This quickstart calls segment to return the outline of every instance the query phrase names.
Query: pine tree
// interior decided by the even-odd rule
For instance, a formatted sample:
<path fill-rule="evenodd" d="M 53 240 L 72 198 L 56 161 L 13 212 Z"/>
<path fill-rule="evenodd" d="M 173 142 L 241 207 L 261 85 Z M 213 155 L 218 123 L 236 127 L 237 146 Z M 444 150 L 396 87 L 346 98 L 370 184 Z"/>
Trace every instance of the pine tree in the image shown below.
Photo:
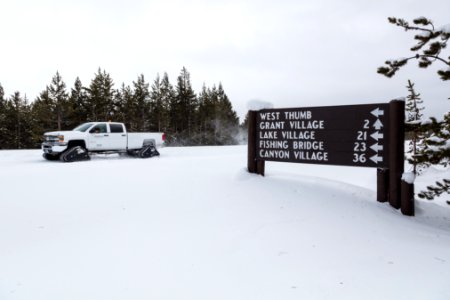
<path fill-rule="evenodd" d="M 133 82 L 133 88 L 134 86 L 133 95 L 133 118 L 136 125 L 136 131 L 148 131 L 150 126 L 149 124 L 150 120 L 150 97 L 149 84 L 145 82 L 144 75 L 141 74 L 138 78 L 136 82 Z"/>
<path fill-rule="evenodd" d="M 438 74 L 443 81 L 450 81 L 450 57 L 442 54 L 450 37 L 450 31 L 445 27 L 436 29 L 432 21 L 424 17 L 420 17 L 413 20 L 414 25 L 411 25 L 403 19 L 398 19 L 391 16 L 387 21 L 402 28 L 406 31 L 418 31 L 414 38 L 418 42 L 410 50 L 417 53 L 413 56 L 394 60 L 385 61 L 386 66 L 379 67 L 377 72 L 388 77 L 394 76 L 398 70 L 407 64 L 407 62 L 413 59 L 417 59 L 419 68 L 427 68 L 436 62 L 443 63 L 446 68 L 438 70 Z M 429 147 L 422 151 L 425 155 L 421 159 L 431 164 L 440 164 L 447 166 L 450 156 L 450 147 L 447 142 L 450 138 L 450 112 L 446 111 L 443 122 L 437 122 L 435 118 L 431 118 L 431 124 L 426 126 L 431 133 L 430 137 L 425 139 L 425 144 Z M 427 191 L 423 191 L 417 195 L 423 198 L 431 199 L 443 193 L 449 193 L 448 184 L 450 179 L 443 179 L 443 182 L 438 181 L 435 186 L 429 186 Z"/>
<path fill-rule="evenodd" d="M 89 107 L 88 106 L 88 96 L 86 91 L 82 84 L 81 80 L 77 77 L 68 99 L 68 104 L 70 112 L 68 124 L 68 128 L 74 128 L 79 125 L 86 122 L 88 118 Z"/>
<path fill-rule="evenodd" d="M 421 112 L 424 108 L 421 106 L 423 102 L 420 97 L 420 94 L 416 93 L 414 88 L 414 84 L 409 79 L 407 87 L 409 94 L 407 97 L 407 101 L 405 106 L 407 115 L 406 118 L 406 124 L 412 128 L 412 135 L 411 140 L 409 143 L 409 148 L 407 153 L 409 153 L 408 161 L 413 165 L 413 173 L 415 174 L 420 173 L 421 170 L 427 166 L 426 162 L 419 163 L 419 160 L 423 161 L 418 157 L 425 147 L 423 139 L 424 139 L 424 134 L 421 129 L 421 119 L 423 115 Z"/>
<path fill-rule="evenodd" d="M 431 118 L 431 122 L 423 126 L 429 132 L 428 136 L 424 138 L 424 142 L 426 146 L 421 152 L 422 156 L 424 157 L 423 160 L 431 164 L 440 165 L 447 167 L 450 163 L 450 147 L 449 143 L 450 139 L 450 112 L 447 112 L 444 117 L 444 121 L 438 122 L 435 118 Z"/>
<path fill-rule="evenodd" d="M 233 109 L 228 97 L 224 91 L 221 83 L 220 82 L 217 90 L 218 106 L 218 115 L 220 134 L 219 143 L 223 145 L 229 145 L 236 144 L 236 137 L 238 132 L 239 120 L 236 113 Z"/>
<path fill-rule="evenodd" d="M 6 143 L 6 139 L 5 138 L 7 133 L 6 122 L 5 124 L 6 118 L 6 101 L 4 97 L 4 90 L 1 84 L 0 85 L 0 149 L 4 148 Z"/>
<path fill-rule="evenodd" d="M 210 127 L 208 139 L 209 140 L 211 141 L 211 145 L 220 145 L 219 134 L 220 129 L 219 102 L 217 87 L 214 84 L 212 88 L 208 89 L 209 95 L 209 99 L 211 107 L 209 111 L 208 119 L 210 124 Z"/>
<path fill-rule="evenodd" d="M 171 103 L 173 103 L 174 102 L 176 98 L 175 94 L 175 90 L 172 84 L 170 83 L 169 78 L 167 73 L 164 73 L 161 83 L 161 104 L 163 108 L 163 111 L 165 111 L 162 115 L 161 126 L 161 130 L 165 132 L 167 132 L 174 131 L 170 129 L 170 115 L 169 111 L 171 107 Z"/>
<path fill-rule="evenodd" d="M 95 74 L 95 78 L 91 81 L 90 87 L 85 89 L 88 93 L 88 106 L 90 110 L 88 114 L 88 121 L 108 121 L 114 113 L 114 92 L 113 88 L 114 84 L 109 74 L 99 68 L 97 74 Z"/>
<path fill-rule="evenodd" d="M 238 141 L 236 141 L 240 144 L 247 144 L 248 140 L 248 112 L 247 112 L 242 123 L 239 126 L 239 130 Z"/>
<path fill-rule="evenodd" d="M 123 82 L 122 85 L 120 89 L 116 89 L 114 92 L 113 105 L 114 109 L 113 113 L 114 117 L 114 121 L 119 122 L 125 123 L 125 113 L 123 112 L 124 108 L 124 102 L 122 92 L 122 90 L 125 86 Z"/>
<path fill-rule="evenodd" d="M 50 99 L 51 99 L 55 106 L 55 110 L 57 121 L 57 130 L 67 129 L 67 122 L 65 118 L 68 113 L 68 108 L 67 104 L 68 96 L 66 90 L 66 86 L 61 77 L 58 71 L 57 71 L 56 75 L 52 78 L 52 82 L 48 88 L 48 95 Z"/>
<path fill-rule="evenodd" d="M 33 139 L 35 143 L 42 142 L 42 137 L 43 133 L 50 131 L 54 131 L 56 129 L 57 123 L 54 101 L 50 98 L 48 89 L 46 89 L 40 93 L 40 94 L 31 105 L 31 113 L 33 121 L 34 126 L 33 135 Z"/>
<path fill-rule="evenodd" d="M 135 121 L 133 117 L 134 113 L 134 102 L 133 93 L 129 85 L 122 84 L 121 89 L 115 92 L 114 103 L 115 111 L 115 116 L 114 120 L 125 123 L 126 127 L 127 127 L 128 131 L 136 131 L 137 127 Z"/>
<path fill-rule="evenodd" d="M 22 123 L 22 142 L 21 142 L 23 149 L 35 148 L 39 148 L 42 140 L 40 139 L 36 141 L 33 139 L 34 127 L 31 110 L 31 107 L 25 94 L 23 101 L 23 106 L 21 106 L 20 114 L 23 116 L 21 117 Z"/>
<path fill-rule="evenodd" d="M 247 112 L 242 123 L 241 123 L 240 127 L 246 130 L 248 129 L 248 116 L 249 116 L 248 112 Z"/>
<path fill-rule="evenodd" d="M 449 143 L 450 139 L 450 112 L 447 112 L 442 122 L 438 122 L 435 118 L 431 118 L 431 124 L 428 125 L 428 129 L 432 134 L 424 140 L 427 146 L 423 152 L 427 159 L 432 164 L 438 164 L 447 167 L 450 165 L 450 147 Z M 427 186 L 427 190 L 421 191 L 418 195 L 419 197 L 431 200 L 445 193 L 450 195 L 450 179 L 445 178 L 440 181 L 436 181 L 434 185 Z M 446 202 L 450 205 L 450 201 Z"/>
<path fill-rule="evenodd" d="M 175 132 L 176 138 L 181 145 L 188 145 L 192 144 L 191 137 L 195 132 L 196 116 L 198 105 L 196 95 L 192 88 L 190 80 L 190 75 L 186 68 L 183 67 L 180 74 L 177 79 L 175 102 L 172 103 L 171 108 L 171 124 Z"/>
<path fill-rule="evenodd" d="M 204 145 L 214 145 L 214 132 L 213 121 L 215 118 L 215 108 L 212 102 L 211 96 L 211 90 L 206 88 L 205 83 L 198 97 L 199 106 L 198 113 L 199 124 L 198 122 L 198 136 L 199 144 Z"/>
<path fill-rule="evenodd" d="M 218 88 L 214 85 L 212 89 L 207 89 L 204 85 L 198 99 L 199 99 L 199 107 L 198 111 L 199 123 L 199 143 L 209 145 L 228 145 L 237 143 L 236 137 L 238 134 L 239 120 L 236 113 L 233 109 L 228 97 L 225 92 L 221 83 L 220 82 Z"/>
<path fill-rule="evenodd" d="M 7 108 L 8 114 L 6 117 L 6 128 L 8 133 L 7 137 L 7 142 L 8 148 L 16 149 L 20 149 L 29 148 L 34 146 L 32 136 L 32 134 L 31 127 L 32 129 L 30 108 L 29 107 L 26 96 L 23 98 L 20 94 L 17 90 L 7 102 Z"/>
<path fill-rule="evenodd" d="M 167 132 L 169 129 L 169 104 L 174 97 L 174 91 L 169 81 L 167 73 L 164 73 L 162 81 L 160 78 L 159 73 L 157 76 L 152 85 L 150 94 L 151 112 L 151 122 L 150 126 L 152 131 L 163 132 Z"/>

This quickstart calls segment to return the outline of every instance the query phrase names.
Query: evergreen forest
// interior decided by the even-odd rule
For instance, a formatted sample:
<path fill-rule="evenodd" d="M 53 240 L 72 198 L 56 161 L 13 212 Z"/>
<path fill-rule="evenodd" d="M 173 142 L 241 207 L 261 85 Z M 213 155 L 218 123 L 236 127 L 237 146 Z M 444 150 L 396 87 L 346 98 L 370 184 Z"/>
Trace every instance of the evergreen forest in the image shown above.
<path fill-rule="evenodd" d="M 9 96 L 6 95 L 0 81 L 0 149 L 16 149 L 39 148 L 44 133 L 49 131 L 70 130 L 82 123 L 93 121 L 112 121 L 125 123 L 129 132 L 166 132 L 166 144 L 170 146 L 219 145 L 238 144 L 240 134 L 239 119 L 221 83 L 210 87 L 203 86 L 198 94 L 192 88 L 189 71 L 183 67 L 174 85 L 170 83 L 167 72 L 162 77 L 158 74 L 150 85 L 141 74 L 131 85 L 122 84 L 117 88 L 109 73 L 99 68 L 89 85 L 84 85 L 77 76 L 72 88 L 68 88 L 59 72 L 54 75 L 49 85 L 31 102 L 18 91 Z"/>

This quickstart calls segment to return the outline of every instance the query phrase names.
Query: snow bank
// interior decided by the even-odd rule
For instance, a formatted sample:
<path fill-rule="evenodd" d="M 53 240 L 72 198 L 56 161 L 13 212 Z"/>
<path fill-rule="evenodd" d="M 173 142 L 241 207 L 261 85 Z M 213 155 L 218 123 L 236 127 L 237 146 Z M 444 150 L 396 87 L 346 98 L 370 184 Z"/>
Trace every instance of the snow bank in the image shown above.
<path fill-rule="evenodd" d="M 194 147 L 162 148 L 160 157 L 146 160 L 97 155 L 91 161 L 67 164 L 42 160 L 41 151 L 0 151 L 0 179 L 2 190 L 0 202 L 0 300 L 50 300 L 73 299 L 93 300 L 104 299 L 113 300 L 134 299 L 232 300 L 365 299 L 450 299 L 450 228 L 449 207 L 442 207 L 433 202 L 417 201 L 416 218 L 406 218 L 387 204 L 376 202 L 376 169 L 276 163 L 266 163 L 266 177 L 249 174 L 246 170 L 247 147 Z M 444 171 L 434 172 L 431 168 L 425 176 L 442 176 Z"/>

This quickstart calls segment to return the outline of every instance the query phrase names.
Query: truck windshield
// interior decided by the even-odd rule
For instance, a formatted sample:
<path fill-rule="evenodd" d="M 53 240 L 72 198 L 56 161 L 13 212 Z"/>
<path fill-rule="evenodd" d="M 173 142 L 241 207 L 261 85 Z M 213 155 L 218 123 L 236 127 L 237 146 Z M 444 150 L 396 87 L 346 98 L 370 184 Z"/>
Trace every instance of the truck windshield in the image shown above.
<path fill-rule="evenodd" d="M 84 132 L 94 124 L 92 123 L 84 123 L 73 129 L 73 131 L 79 131 Z"/>

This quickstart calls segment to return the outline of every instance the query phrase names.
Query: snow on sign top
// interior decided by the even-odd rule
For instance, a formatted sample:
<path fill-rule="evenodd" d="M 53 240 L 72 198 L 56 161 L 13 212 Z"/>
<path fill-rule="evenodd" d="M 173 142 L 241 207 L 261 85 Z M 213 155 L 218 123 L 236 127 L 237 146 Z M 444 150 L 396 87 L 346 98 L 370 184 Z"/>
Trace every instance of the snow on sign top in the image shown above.
<path fill-rule="evenodd" d="M 258 100 L 250 100 L 247 104 L 247 109 L 255 111 L 263 109 L 268 109 L 273 108 L 273 104 L 269 102 Z"/>
<path fill-rule="evenodd" d="M 388 154 L 389 124 L 389 104 L 367 104 L 359 105 L 316 107 L 280 109 L 267 109 L 257 112 L 256 131 L 256 158 L 260 160 L 337 165 L 342 165 L 368 167 L 387 167 L 389 162 Z"/>
<path fill-rule="evenodd" d="M 414 184 L 415 178 L 415 174 L 411 172 L 407 172 L 402 174 L 402 180 L 403 180 L 408 183 L 410 184 Z"/>

